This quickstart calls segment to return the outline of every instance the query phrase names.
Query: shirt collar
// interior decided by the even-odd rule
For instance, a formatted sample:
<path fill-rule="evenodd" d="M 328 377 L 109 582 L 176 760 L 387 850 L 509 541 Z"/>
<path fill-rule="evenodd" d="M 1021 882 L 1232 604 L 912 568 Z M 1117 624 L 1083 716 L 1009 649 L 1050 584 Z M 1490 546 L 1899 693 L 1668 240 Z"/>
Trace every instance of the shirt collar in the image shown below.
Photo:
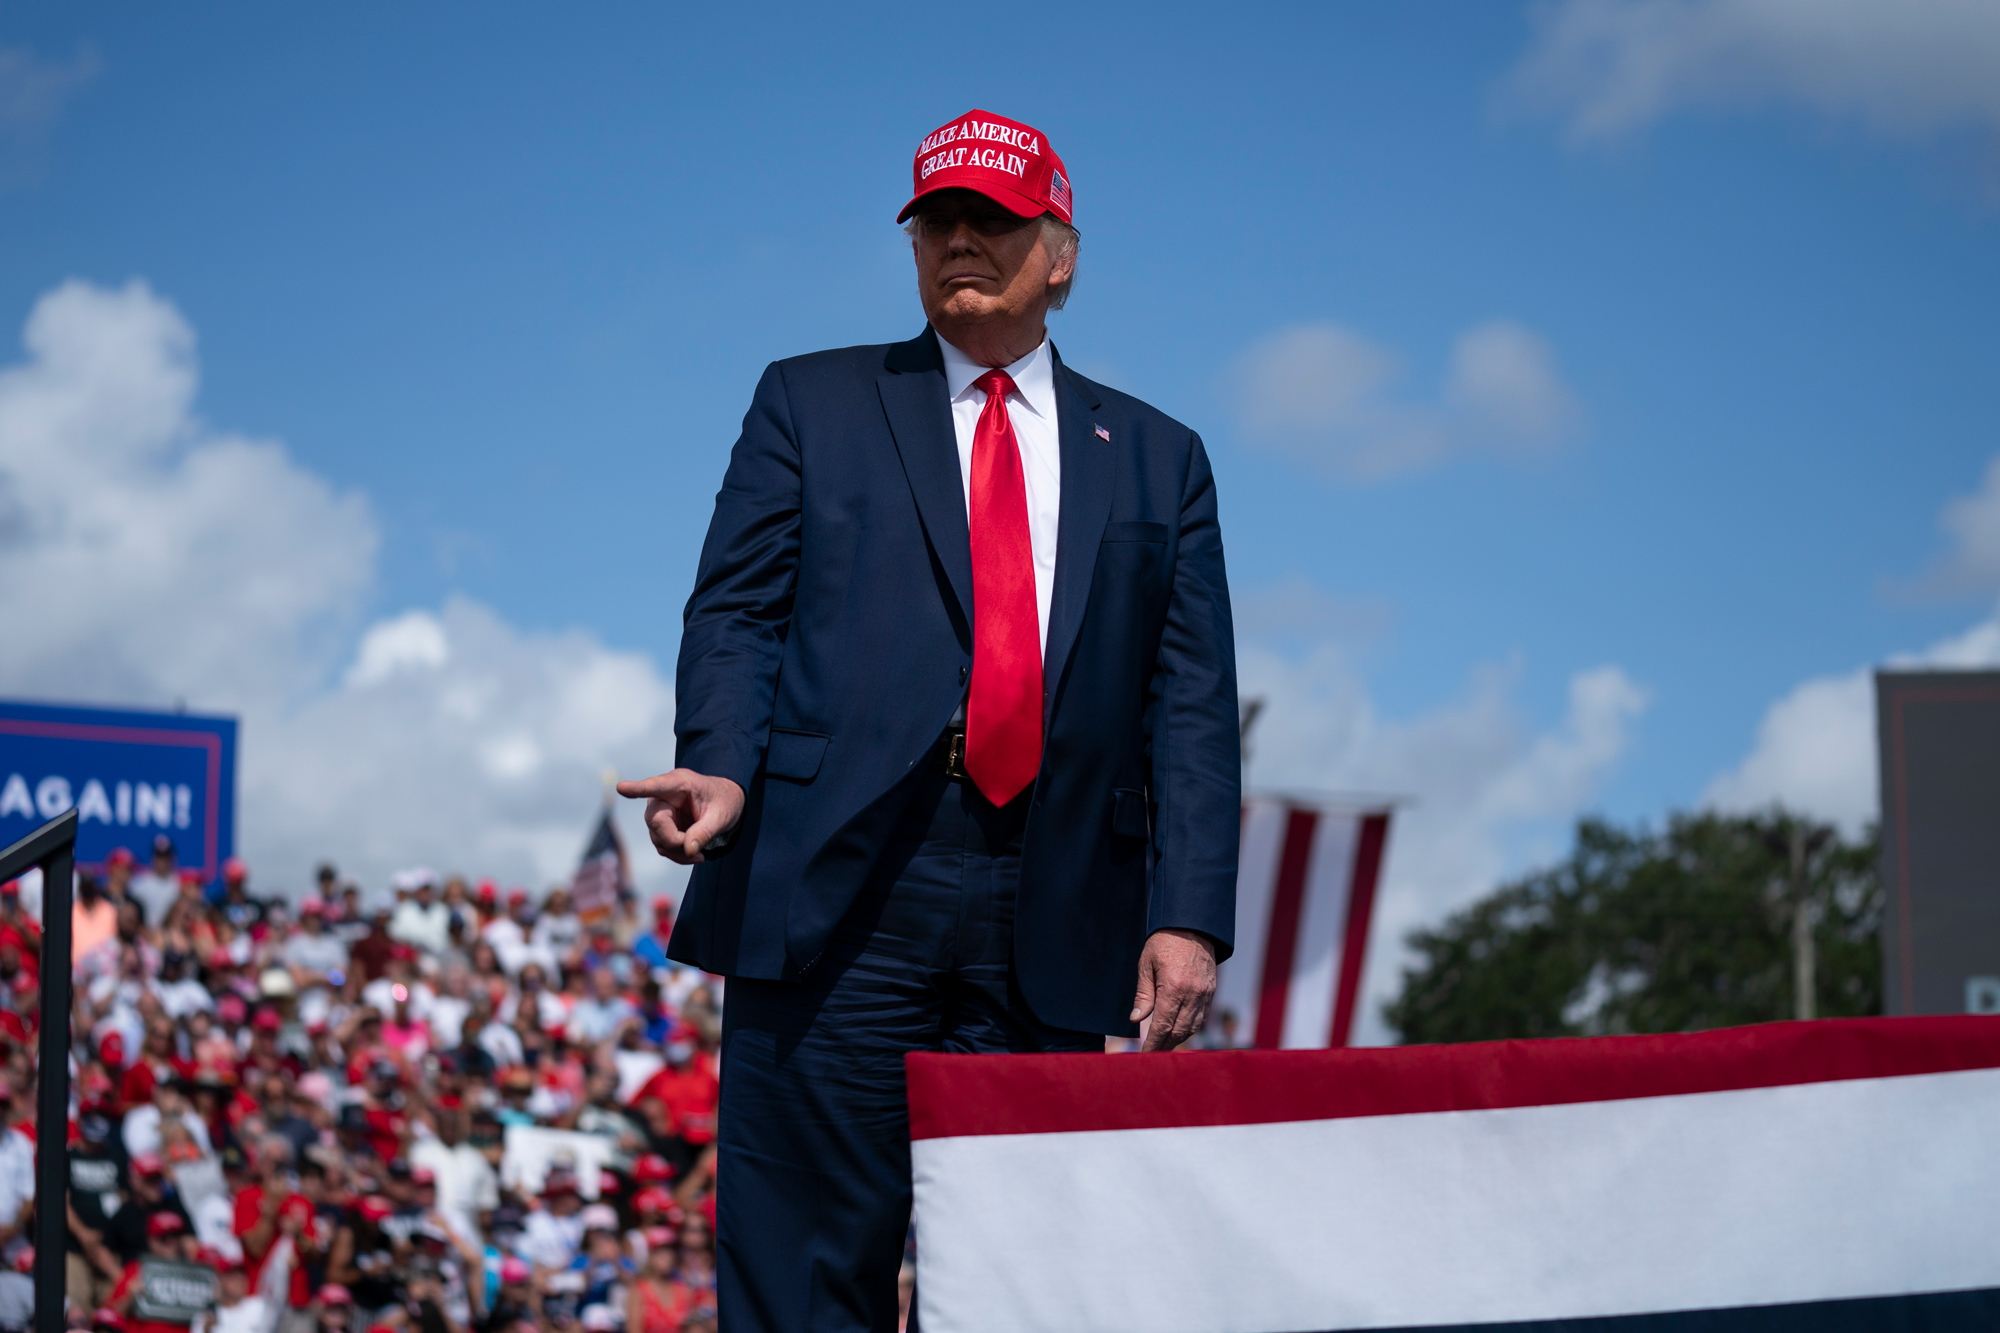
<path fill-rule="evenodd" d="M 1055 421 L 1055 400 L 1049 340 L 1046 336 L 1033 351 L 1003 369 L 1014 381 L 1020 398 L 1029 409 L 1050 422 Z M 977 392 L 973 383 L 990 368 L 974 362 L 941 335 L 938 340 L 943 357 L 950 399 L 955 402 L 969 392 Z"/>

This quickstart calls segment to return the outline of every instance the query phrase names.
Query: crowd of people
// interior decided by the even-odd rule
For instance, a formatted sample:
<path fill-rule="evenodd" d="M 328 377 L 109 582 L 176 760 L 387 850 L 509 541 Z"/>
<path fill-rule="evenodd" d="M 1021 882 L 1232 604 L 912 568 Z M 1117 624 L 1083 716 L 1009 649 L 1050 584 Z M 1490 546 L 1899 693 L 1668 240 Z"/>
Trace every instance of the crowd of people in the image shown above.
<path fill-rule="evenodd" d="M 372 896 L 325 864 L 307 895 L 258 896 L 246 866 L 232 859 L 213 883 L 177 868 L 171 840 L 157 838 L 144 865 L 122 849 L 78 880 L 73 919 L 75 985 L 66 1274 L 68 1325 L 111 1333 L 569 1333 L 693 1333 L 714 1328 L 714 1191 L 721 981 L 665 958 L 672 908 L 619 889 L 605 906 L 579 914 L 566 886 L 540 896 L 415 869 L 395 875 L 390 892 Z M 17 882 L 0 888 L 0 1120 L 0 1330 L 12 1326 L 31 1257 L 40 914 Z"/>

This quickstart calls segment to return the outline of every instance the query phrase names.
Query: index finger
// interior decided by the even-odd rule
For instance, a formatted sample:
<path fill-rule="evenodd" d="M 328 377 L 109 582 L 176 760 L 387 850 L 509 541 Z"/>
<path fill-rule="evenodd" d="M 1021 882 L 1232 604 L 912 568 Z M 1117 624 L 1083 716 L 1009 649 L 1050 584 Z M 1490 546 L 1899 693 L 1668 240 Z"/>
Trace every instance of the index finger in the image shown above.
<path fill-rule="evenodd" d="M 620 796 L 631 798 L 647 798 L 684 793 L 690 789 L 690 783 L 675 771 L 643 779 L 620 781 L 615 787 Z"/>

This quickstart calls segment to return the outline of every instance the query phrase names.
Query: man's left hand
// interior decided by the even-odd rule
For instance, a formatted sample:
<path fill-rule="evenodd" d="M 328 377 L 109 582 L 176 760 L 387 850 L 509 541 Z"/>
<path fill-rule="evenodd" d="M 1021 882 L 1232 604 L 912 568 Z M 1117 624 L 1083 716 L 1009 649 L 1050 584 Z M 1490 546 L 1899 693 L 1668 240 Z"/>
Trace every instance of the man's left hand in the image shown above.
<path fill-rule="evenodd" d="M 1179 929 L 1163 929 L 1150 934 L 1139 961 L 1137 990 L 1130 1020 L 1145 1023 L 1142 1051 L 1173 1050 L 1203 1028 L 1217 986 L 1217 968 L 1213 941 L 1198 932 Z"/>

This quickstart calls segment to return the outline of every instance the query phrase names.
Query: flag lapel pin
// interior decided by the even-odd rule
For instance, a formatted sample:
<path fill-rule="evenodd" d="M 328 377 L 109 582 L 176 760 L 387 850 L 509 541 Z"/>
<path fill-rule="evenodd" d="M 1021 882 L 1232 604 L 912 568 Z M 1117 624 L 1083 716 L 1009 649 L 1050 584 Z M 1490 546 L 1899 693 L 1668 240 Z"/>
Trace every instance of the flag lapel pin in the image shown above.
<path fill-rule="evenodd" d="M 1097 437 L 1108 443 L 1111 437 L 1108 430 L 1100 426 L 1094 426 L 1094 432 Z"/>

